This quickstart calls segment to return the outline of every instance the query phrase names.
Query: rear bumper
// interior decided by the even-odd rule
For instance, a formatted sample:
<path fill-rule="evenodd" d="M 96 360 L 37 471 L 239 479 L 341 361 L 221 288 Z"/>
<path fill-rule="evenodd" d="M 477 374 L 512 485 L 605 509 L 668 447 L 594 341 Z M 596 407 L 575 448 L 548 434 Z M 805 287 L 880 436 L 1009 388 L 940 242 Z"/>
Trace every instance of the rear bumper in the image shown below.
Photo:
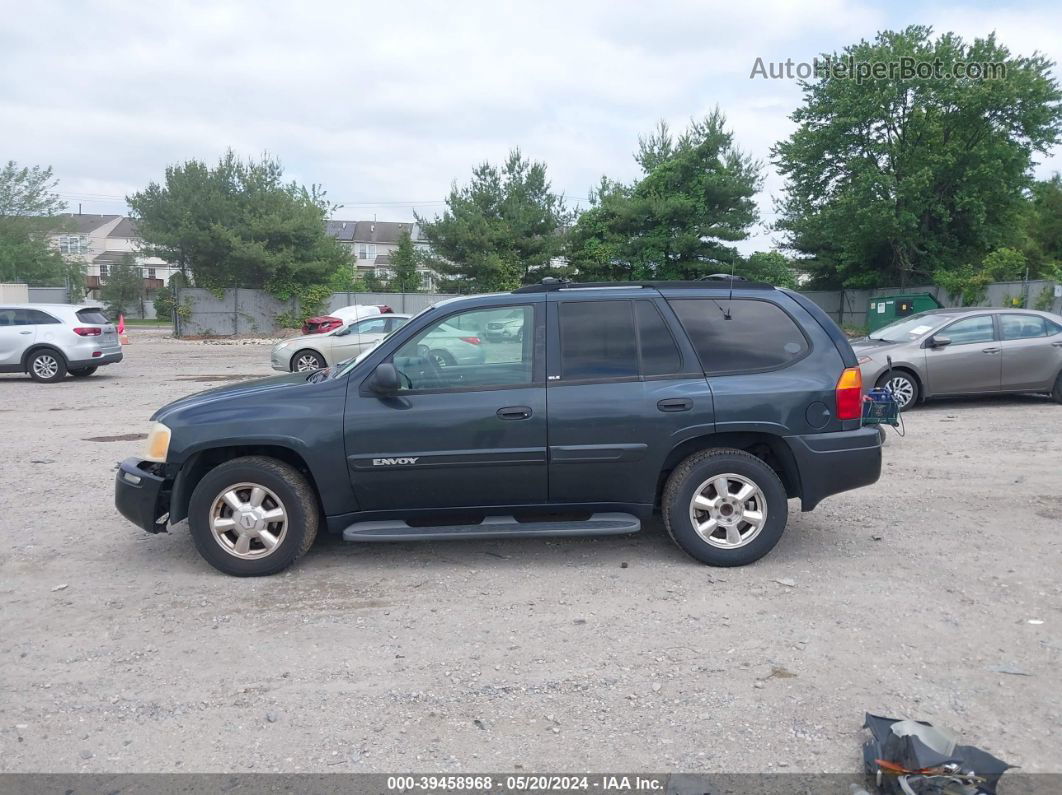
<path fill-rule="evenodd" d="M 172 483 L 151 471 L 158 466 L 135 457 L 125 459 L 119 465 L 115 483 L 115 506 L 123 516 L 148 533 L 157 533 L 166 531 Z"/>
<path fill-rule="evenodd" d="M 97 366 L 120 362 L 124 357 L 124 353 L 120 350 L 114 353 L 106 353 L 101 356 L 92 358 L 68 361 L 68 368 L 75 368 Z"/>
<path fill-rule="evenodd" d="M 879 479 L 881 470 L 881 438 L 876 427 L 863 427 L 856 430 L 810 435 L 785 437 L 796 461 L 801 483 L 802 511 L 813 510 L 822 499 L 834 494 L 872 484 Z"/>

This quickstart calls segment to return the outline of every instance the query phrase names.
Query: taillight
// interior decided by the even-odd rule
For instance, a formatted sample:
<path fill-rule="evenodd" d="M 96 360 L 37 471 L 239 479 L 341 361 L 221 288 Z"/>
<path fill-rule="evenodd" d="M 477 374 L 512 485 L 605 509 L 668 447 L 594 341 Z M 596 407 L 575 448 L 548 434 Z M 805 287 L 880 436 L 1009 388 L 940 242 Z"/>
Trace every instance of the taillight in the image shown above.
<path fill-rule="evenodd" d="M 862 379 L 860 367 L 851 367 L 843 371 L 836 385 L 836 415 L 838 419 L 845 420 L 858 419 L 862 417 Z"/>
<path fill-rule="evenodd" d="M 476 336 L 467 336 L 465 337 L 460 337 L 461 340 L 465 342 L 473 345 L 477 345 L 481 344 L 480 338 Z"/>
<path fill-rule="evenodd" d="M 103 333 L 100 327 L 75 327 L 73 331 L 80 336 L 84 337 L 93 336 L 99 336 Z"/>

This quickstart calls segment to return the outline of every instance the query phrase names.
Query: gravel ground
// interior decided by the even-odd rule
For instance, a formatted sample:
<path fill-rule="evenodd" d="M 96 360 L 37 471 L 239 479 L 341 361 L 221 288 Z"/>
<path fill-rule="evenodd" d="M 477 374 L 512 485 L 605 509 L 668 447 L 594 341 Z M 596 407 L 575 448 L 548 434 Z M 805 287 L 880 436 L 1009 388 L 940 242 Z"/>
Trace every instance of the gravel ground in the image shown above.
<path fill-rule="evenodd" d="M 296 567 L 271 579 L 241 580 L 220 575 L 199 558 L 183 525 L 168 535 L 148 536 L 122 519 L 112 507 L 113 463 L 138 451 L 149 413 L 171 399 L 226 381 L 268 375 L 268 347 L 169 341 L 155 331 L 133 330 L 126 361 L 86 379 L 45 386 L 18 376 L 0 376 L 0 771 L 386 771 L 670 769 L 692 771 L 858 771 L 863 712 L 918 718 L 947 726 L 1028 772 L 1062 772 L 1062 525 L 1062 407 L 1035 396 L 935 403 L 909 414 L 907 438 L 890 438 L 882 480 L 872 487 L 834 497 L 809 514 L 794 513 L 782 542 L 765 560 L 740 570 L 710 569 L 692 561 L 672 545 L 657 521 L 635 536 L 593 540 L 541 540 L 355 545 L 324 537 Z"/>

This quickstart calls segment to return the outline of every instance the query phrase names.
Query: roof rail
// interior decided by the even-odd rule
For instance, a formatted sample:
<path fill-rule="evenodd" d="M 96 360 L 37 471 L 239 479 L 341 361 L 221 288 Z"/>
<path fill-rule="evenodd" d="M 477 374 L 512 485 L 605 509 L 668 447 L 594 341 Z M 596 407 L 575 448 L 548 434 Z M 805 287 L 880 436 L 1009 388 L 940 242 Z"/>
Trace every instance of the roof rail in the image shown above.
<path fill-rule="evenodd" d="M 693 281 L 673 281 L 661 280 L 594 282 L 577 282 L 551 277 L 547 277 L 537 284 L 526 285 L 511 292 L 516 294 L 550 292 L 562 290 L 580 290 L 600 288 L 629 288 L 633 289 L 642 288 L 662 290 L 667 289 L 729 289 L 732 282 L 739 282 L 740 289 L 774 290 L 774 286 L 766 283 L 749 281 L 737 276 L 732 279 L 729 274 L 716 274 Z"/>

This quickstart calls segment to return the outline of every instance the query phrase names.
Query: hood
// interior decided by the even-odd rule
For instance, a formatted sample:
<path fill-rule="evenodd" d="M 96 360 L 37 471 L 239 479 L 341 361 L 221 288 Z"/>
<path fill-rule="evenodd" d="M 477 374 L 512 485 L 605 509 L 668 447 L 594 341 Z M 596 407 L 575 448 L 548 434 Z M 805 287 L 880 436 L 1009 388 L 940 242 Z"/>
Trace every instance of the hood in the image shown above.
<path fill-rule="evenodd" d="M 910 344 L 906 342 L 891 342 L 864 337 L 850 341 L 854 352 L 858 355 L 874 355 L 880 353 L 885 353 L 901 346 Z"/>
<path fill-rule="evenodd" d="M 179 412 L 217 402 L 257 395 L 284 389 L 297 388 L 310 385 L 307 379 L 309 373 L 297 372 L 232 384 L 211 389 L 181 398 L 158 409 L 150 419 L 165 422 L 166 418 Z"/>

